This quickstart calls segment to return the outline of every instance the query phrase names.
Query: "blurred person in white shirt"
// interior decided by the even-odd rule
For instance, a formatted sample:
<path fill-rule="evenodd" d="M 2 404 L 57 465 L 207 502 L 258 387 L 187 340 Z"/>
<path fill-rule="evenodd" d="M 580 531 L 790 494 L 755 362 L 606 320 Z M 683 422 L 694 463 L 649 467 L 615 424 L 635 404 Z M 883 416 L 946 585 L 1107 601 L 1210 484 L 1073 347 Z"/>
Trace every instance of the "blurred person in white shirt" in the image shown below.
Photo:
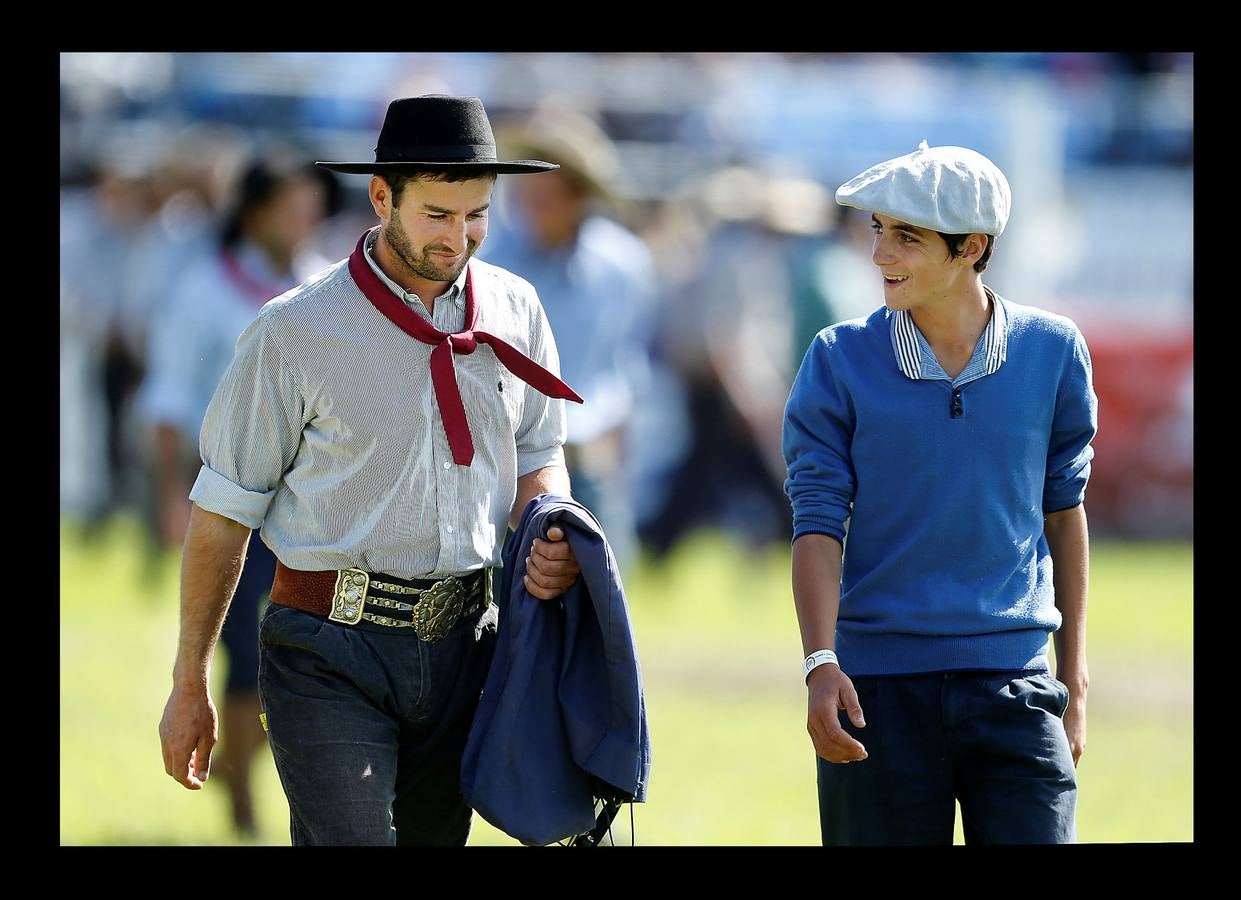
<path fill-rule="evenodd" d="M 151 369 L 140 396 L 141 409 L 150 422 L 160 538 L 168 545 L 179 545 L 185 536 L 191 510 L 189 491 L 199 467 L 199 430 L 213 393 L 233 357 L 237 339 L 267 301 L 284 293 L 329 264 L 311 248 L 311 240 L 337 200 L 334 176 L 284 150 L 253 161 L 241 175 L 234 207 L 221 227 L 217 248 L 192 266 L 171 288 L 170 298 L 151 326 L 148 354 Z M 220 637 L 229 655 L 228 679 L 222 714 L 221 772 L 228 784 L 234 825 L 245 834 L 255 833 L 249 773 L 252 757 L 266 741 L 259 719 L 257 632 L 260 602 L 271 591 L 276 558 L 254 531 L 249 542 L 244 569 Z"/>

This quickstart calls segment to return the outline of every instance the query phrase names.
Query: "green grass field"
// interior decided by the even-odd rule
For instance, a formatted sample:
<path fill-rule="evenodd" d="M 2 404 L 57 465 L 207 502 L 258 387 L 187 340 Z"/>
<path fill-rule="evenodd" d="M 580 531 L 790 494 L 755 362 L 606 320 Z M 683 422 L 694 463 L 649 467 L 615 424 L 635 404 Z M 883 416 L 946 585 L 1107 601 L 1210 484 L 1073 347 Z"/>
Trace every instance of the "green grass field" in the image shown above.
<path fill-rule="evenodd" d="M 659 565 L 640 564 L 626 582 L 644 672 L 653 757 L 648 803 L 634 808 L 638 844 L 650 845 L 810 845 L 819 843 L 813 752 L 805 728 L 805 691 L 797 676 L 801 650 L 790 593 L 788 548 L 757 553 L 722 536 L 703 532 Z M 188 792 L 163 773 L 157 727 L 168 693 L 177 632 L 177 556 L 171 553 L 152 562 L 143 557 L 137 525 L 121 519 L 88 541 L 69 523 L 61 527 L 60 841 L 66 845 L 247 844 L 231 831 L 223 786 L 212 780 L 202 792 Z M 1187 544 L 1096 543 L 1093 548 L 1089 628 L 1091 685 L 1088 745 L 1079 770 L 1078 832 L 1081 842 L 1193 841 L 1192 547 Z M 287 806 L 268 756 L 255 764 L 260 844 L 288 845 Z M 472 844 L 516 843 L 476 817 Z M 629 843 L 628 808 L 615 833 L 617 843 Z"/>

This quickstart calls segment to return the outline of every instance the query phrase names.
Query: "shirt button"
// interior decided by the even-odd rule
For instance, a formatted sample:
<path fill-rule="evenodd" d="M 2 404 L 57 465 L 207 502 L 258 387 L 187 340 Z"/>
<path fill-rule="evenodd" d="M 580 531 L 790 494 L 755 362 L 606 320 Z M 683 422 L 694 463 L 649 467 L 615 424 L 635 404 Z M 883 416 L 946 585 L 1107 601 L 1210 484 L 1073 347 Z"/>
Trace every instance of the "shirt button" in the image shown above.
<path fill-rule="evenodd" d="M 452 525 L 447 525 L 446 527 L 446 531 L 450 534 L 454 532 L 454 526 Z"/>
<path fill-rule="evenodd" d="M 449 461 L 444 461 L 443 464 L 443 468 L 447 470 L 448 469 L 449 469 L 451 465 Z"/>

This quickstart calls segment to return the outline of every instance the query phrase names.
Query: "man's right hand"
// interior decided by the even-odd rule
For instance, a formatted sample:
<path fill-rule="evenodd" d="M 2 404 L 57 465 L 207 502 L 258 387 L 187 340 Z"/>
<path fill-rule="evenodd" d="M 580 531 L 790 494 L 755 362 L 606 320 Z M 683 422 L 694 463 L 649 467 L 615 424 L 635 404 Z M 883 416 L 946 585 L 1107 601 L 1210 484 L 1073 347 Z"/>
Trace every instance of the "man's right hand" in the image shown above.
<path fill-rule="evenodd" d="M 807 728 L 818 756 L 832 763 L 846 763 L 867 758 L 867 753 L 863 745 L 847 733 L 840 723 L 839 710 L 846 710 L 851 721 L 858 729 L 865 726 L 862 710 L 852 682 L 836 664 L 827 663 L 812 670 L 808 678 L 808 719 Z"/>
<path fill-rule="evenodd" d="M 204 689 L 187 690 L 174 688 L 166 705 L 159 727 L 165 771 L 176 781 L 191 790 L 200 790 L 208 777 L 211 752 L 217 740 L 217 719 L 216 710 L 208 691 Z"/>

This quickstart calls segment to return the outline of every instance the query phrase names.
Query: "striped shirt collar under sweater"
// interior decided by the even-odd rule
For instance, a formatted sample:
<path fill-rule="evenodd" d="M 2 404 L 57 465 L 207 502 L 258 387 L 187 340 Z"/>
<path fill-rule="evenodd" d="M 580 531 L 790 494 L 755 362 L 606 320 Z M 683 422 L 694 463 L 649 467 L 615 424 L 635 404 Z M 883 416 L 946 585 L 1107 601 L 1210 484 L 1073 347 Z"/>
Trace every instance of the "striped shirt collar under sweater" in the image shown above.
<path fill-rule="evenodd" d="M 956 378 L 950 378 L 943 369 L 929 344 L 918 328 L 907 310 L 889 311 L 890 332 L 897 365 L 905 376 L 913 380 L 948 380 L 956 387 L 990 374 L 994 374 L 1006 359 L 1008 317 L 1002 298 L 983 286 L 991 304 L 992 314 L 967 366 Z"/>

